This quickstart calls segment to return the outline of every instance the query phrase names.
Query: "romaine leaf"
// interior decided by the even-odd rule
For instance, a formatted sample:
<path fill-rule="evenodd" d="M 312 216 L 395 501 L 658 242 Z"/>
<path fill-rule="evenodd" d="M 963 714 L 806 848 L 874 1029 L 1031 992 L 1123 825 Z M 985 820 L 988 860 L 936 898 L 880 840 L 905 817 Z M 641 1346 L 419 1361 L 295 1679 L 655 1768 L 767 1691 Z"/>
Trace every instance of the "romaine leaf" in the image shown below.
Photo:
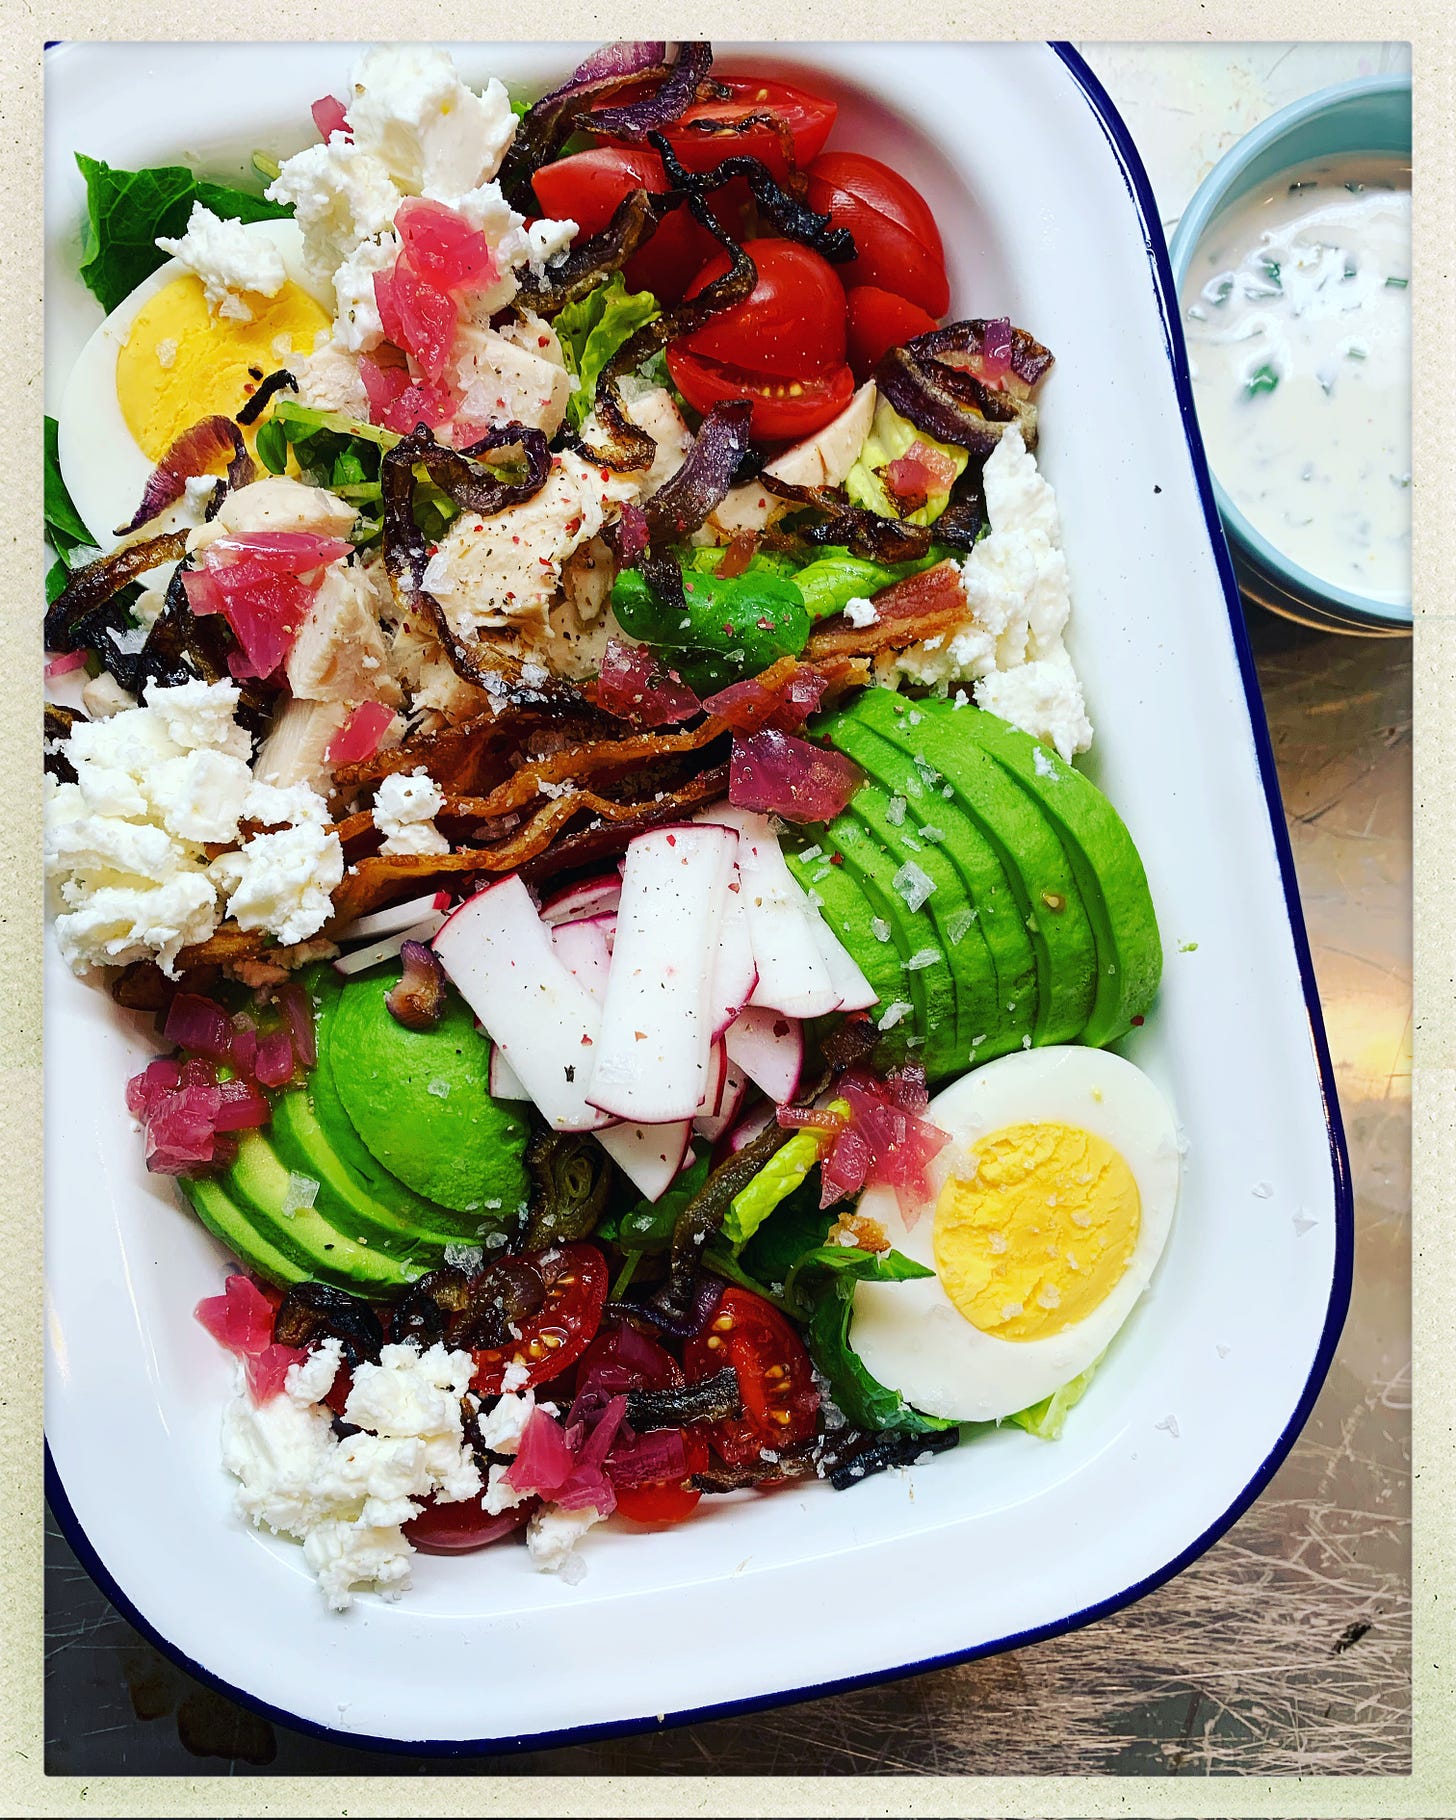
<path fill-rule="evenodd" d="M 897 1392 L 876 1381 L 850 1345 L 849 1334 L 853 1303 L 853 1279 L 838 1274 L 819 1297 L 809 1321 L 806 1337 L 812 1360 L 829 1383 L 834 1402 L 856 1426 L 869 1430 L 889 1430 L 912 1433 L 934 1432 L 957 1426 L 954 1422 L 925 1415 L 911 1408 Z"/>
<path fill-rule="evenodd" d="M 736 1247 L 744 1245 L 774 1209 L 798 1188 L 819 1161 L 821 1133 L 802 1129 L 781 1146 L 752 1180 L 735 1196 L 723 1219 L 724 1236 Z"/>
<path fill-rule="evenodd" d="M 1104 1355 L 1099 1355 L 1085 1371 L 1062 1386 L 1048 1397 L 1007 1419 L 1040 1438 L 1047 1440 L 1059 1439 L 1068 1413 L 1083 1397 Z"/>
<path fill-rule="evenodd" d="M 248 222 L 289 216 L 292 208 L 231 187 L 200 180 L 186 167 L 169 166 L 133 171 L 117 169 L 78 152 L 77 162 L 86 184 L 88 214 L 80 276 L 108 314 L 168 258 L 154 243 L 159 236 L 177 237 L 184 233 L 193 203 L 199 202 L 221 218 Z"/>
<path fill-rule="evenodd" d="M 882 481 L 879 471 L 906 454 L 917 441 L 947 457 L 959 478 L 969 463 L 968 450 L 938 441 L 909 422 L 882 398 L 877 407 L 871 430 L 846 479 L 846 490 L 851 501 L 889 519 L 902 519 Z M 950 492 L 932 494 L 923 507 L 902 516 L 905 523 L 922 526 L 932 523 L 949 505 Z"/>
<path fill-rule="evenodd" d="M 841 1281 L 900 1282 L 935 1276 L 933 1270 L 892 1249 L 882 1253 L 875 1253 L 858 1247 L 834 1244 L 820 1246 L 803 1254 L 792 1266 L 784 1283 L 784 1299 L 793 1306 L 800 1302 L 804 1276 L 819 1271 L 830 1271 Z"/>
<path fill-rule="evenodd" d="M 811 1175 L 802 1186 L 786 1198 L 739 1253 L 740 1264 L 755 1278 L 781 1289 L 791 1269 L 800 1257 L 822 1245 L 835 1217 L 834 1212 L 820 1208 L 817 1179 Z"/>
<path fill-rule="evenodd" d="M 661 314 L 657 299 L 649 292 L 629 293 L 619 272 L 578 301 L 565 306 L 553 321 L 568 369 L 577 376 L 581 384 L 568 401 L 568 416 L 573 428 L 580 429 L 592 406 L 598 378 L 604 366 L 637 330 Z"/>

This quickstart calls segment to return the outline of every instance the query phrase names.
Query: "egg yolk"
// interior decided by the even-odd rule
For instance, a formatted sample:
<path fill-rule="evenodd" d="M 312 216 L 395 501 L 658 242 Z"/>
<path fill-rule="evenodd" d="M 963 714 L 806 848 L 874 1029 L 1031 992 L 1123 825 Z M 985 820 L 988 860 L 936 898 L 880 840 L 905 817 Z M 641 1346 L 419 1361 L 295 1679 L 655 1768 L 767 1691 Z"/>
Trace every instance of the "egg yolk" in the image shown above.
<path fill-rule="evenodd" d="M 951 1177 L 943 1188 L 935 1210 L 934 1255 L 939 1279 L 953 1305 L 975 1327 L 1002 1340 L 1025 1341 L 1049 1337 L 1080 1322 L 1109 1295 L 1133 1256 L 1140 1227 L 1140 1194 L 1129 1164 L 1105 1140 L 1084 1130 L 1056 1123 L 1024 1123 L 990 1133 L 975 1144 L 976 1171 L 969 1179 Z"/>
<path fill-rule="evenodd" d="M 118 402 L 128 429 L 145 455 L 155 463 L 188 428 L 209 415 L 235 416 L 257 385 L 256 373 L 270 374 L 294 356 L 312 352 L 318 332 L 329 327 L 329 316 L 305 291 L 288 281 L 273 299 L 251 294 L 246 298 L 254 318 L 247 322 L 214 316 L 207 306 L 201 280 L 189 272 L 164 287 L 138 310 L 117 360 L 116 378 Z"/>

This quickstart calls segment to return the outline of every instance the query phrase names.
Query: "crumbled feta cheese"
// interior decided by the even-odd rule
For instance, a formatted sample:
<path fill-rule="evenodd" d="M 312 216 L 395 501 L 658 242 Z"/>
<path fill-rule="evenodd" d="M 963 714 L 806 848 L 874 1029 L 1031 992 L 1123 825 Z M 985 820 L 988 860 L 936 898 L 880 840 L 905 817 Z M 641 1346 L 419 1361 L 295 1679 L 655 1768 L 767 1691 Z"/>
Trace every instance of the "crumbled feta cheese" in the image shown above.
<path fill-rule="evenodd" d="M 310 1351 L 304 1360 L 289 1367 L 285 1377 L 285 1391 L 294 1402 L 304 1406 L 322 1402 L 334 1383 L 342 1362 L 342 1343 L 337 1337 L 328 1337 Z"/>
<path fill-rule="evenodd" d="M 278 175 L 265 192 L 270 201 L 291 204 L 304 238 L 304 261 L 313 277 L 326 283 L 363 241 L 374 239 L 390 228 L 402 195 L 385 166 L 357 142 L 335 133 L 326 144 L 311 145 L 282 164 Z"/>
<path fill-rule="evenodd" d="M 578 224 L 572 220 L 538 219 L 527 227 L 528 262 L 532 270 L 538 277 L 543 275 L 547 266 L 559 262 L 568 249 L 578 230 Z"/>
<path fill-rule="evenodd" d="M 569 1583 L 579 1580 L 586 1566 L 575 1553 L 576 1544 L 587 1531 L 602 1519 L 603 1513 L 591 1506 L 569 1511 L 555 1505 L 547 1505 L 532 1516 L 528 1524 L 527 1545 L 533 1563 L 539 1571 L 560 1573 Z"/>
<path fill-rule="evenodd" d="M 499 1515 L 526 1502 L 533 1494 L 518 1490 L 506 1481 L 506 1475 L 511 1468 L 503 1464 L 491 1464 L 488 1470 L 486 1491 L 482 1499 L 482 1508 L 487 1515 Z"/>
<path fill-rule="evenodd" d="M 879 623 L 879 611 L 868 597 L 852 597 L 846 604 L 843 610 L 845 618 L 856 628 L 864 628 Z"/>
<path fill-rule="evenodd" d="M 519 1362 L 512 1362 L 507 1365 L 503 1374 L 502 1387 L 504 1393 L 511 1394 L 524 1388 L 530 1375 L 529 1366 Z M 498 1200 L 494 1205 L 499 1206 Z"/>
<path fill-rule="evenodd" d="M 223 1417 L 223 1463 L 239 1481 L 237 1508 L 251 1521 L 302 1540 L 306 1560 L 331 1606 L 344 1609 L 358 1585 L 397 1586 L 408 1578 L 412 1547 L 400 1531 L 428 1496 L 454 1503 L 480 1494 L 480 1475 L 463 1437 L 461 1401 L 473 1370 L 471 1354 L 437 1345 L 422 1354 L 415 1346 L 385 1346 L 378 1363 L 356 1366 L 344 1419 L 362 1431 L 341 1441 L 333 1434 L 332 1411 L 307 1395 L 321 1386 L 338 1362 L 337 1342 L 325 1342 L 306 1363 L 290 1368 L 285 1394 L 256 1405 L 241 1384 Z"/>
<path fill-rule="evenodd" d="M 369 405 L 357 358 L 357 344 L 348 343 L 343 332 L 334 340 L 325 330 L 320 335 L 313 352 L 303 356 L 289 355 L 285 364 L 295 377 L 300 402 L 314 409 L 336 412 L 368 421 Z M 378 324 L 371 283 L 368 300 L 374 311 L 376 332 L 382 337 L 382 326 Z M 340 303 L 341 330 L 351 322 Z"/>
<path fill-rule="evenodd" d="M 184 235 L 175 239 L 157 238 L 156 245 L 195 273 L 203 283 L 206 305 L 220 317 L 246 322 L 253 320 L 253 311 L 244 299 L 244 292 L 267 298 L 275 297 L 287 279 L 282 257 L 266 233 L 251 232 L 241 221 L 222 219 L 198 202 L 194 202 Z M 176 343 L 171 344 L 175 360 Z"/>
<path fill-rule="evenodd" d="M 372 811 L 375 826 L 384 836 L 380 851 L 387 854 L 424 854 L 449 852 L 449 842 L 437 829 L 433 819 L 445 804 L 438 785 L 426 770 L 420 768 L 408 774 L 394 773 L 385 777 L 379 785 Z"/>
<path fill-rule="evenodd" d="M 370 49 L 354 69 L 348 117 L 357 149 L 380 164 L 398 189 L 449 203 L 494 177 L 517 129 L 506 88 L 493 78 L 479 96 L 461 81 L 449 53 L 428 46 L 399 44 Z"/>
<path fill-rule="evenodd" d="M 492 1410 L 479 1423 L 480 1440 L 487 1451 L 504 1455 L 513 1455 L 518 1452 L 524 1428 L 536 1406 L 534 1389 L 527 1389 L 519 1394 L 502 1394 Z"/>
<path fill-rule="evenodd" d="M 1080 686 L 1062 637 L 1071 611 L 1068 574 L 1054 492 L 1027 449 L 1018 425 L 1008 426 L 985 465 L 984 482 L 990 532 L 976 543 L 961 568 L 969 606 L 967 622 L 937 646 L 925 640 L 888 660 L 888 674 L 946 690 L 953 681 L 971 680 L 977 704 L 1057 747 L 1066 760 L 1089 746 L 1092 737 Z M 965 706 L 965 691 L 957 690 L 956 706 Z"/>
<path fill-rule="evenodd" d="M 265 929 L 286 944 L 301 942 L 321 929 L 332 911 L 331 893 L 343 881 L 344 861 L 339 837 L 315 820 L 256 835 L 235 852 L 223 854 L 211 863 L 210 876 L 227 897 L 227 913 L 245 930 Z"/>

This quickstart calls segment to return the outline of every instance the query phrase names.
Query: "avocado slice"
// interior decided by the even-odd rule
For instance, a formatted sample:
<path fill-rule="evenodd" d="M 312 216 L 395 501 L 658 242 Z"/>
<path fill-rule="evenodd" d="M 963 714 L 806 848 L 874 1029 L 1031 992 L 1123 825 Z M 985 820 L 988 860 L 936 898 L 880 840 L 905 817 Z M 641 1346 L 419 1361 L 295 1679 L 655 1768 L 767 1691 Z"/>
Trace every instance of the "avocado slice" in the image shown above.
<path fill-rule="evenodd" d="M 1033 945 L 1002 863 L 981 832 L 951 797 L 946 799 L 940 786 L 931 786 L 902 749 L 872 729 L 845 715 L 836 726 L 836 740 L 842 750 L 885 788 L 907 800 L 907 827 L 922 842 L 927 827 L 943 836 L 938 846 L 958 876 L 966 904 L 945 920 L 947 950 L 958 985 L 967 974 L 989 966 L 995 989 L 994 1010 L 972 1033 L 968 1062 L 984 1061 L 1017 1048 L 1032 1033 L 1038 1001 Z M 975 920 L 966 925 L 968 910 Z"/>
<path fill-rule="evenodd" d="M 293 1257 L 279 1250 L 266 1235 L 272 1228 L 259 1221 L 251 1210 L 241 1206 L 218 1178 L 210 1176 L 188 1177 L 176 1177 L 178 1190 L 204 1226 L 216 1236 L 239 1261 L 267 1281 L 283 1287 L 306 1279 L 312 1274 Z"/>
<path fill-rule="evenodd" d="M 956 912 L 968 908 L 958 874 L 938 844 L 919 842 L 907 817 L 894 821 L 890 792 L 871 777 L 857 790 L 844 814 L 856 819 L 899 866 L 912 861 L 924 871 L 934 887 L 924 905 L 924 916 L 915 915 L 915 925 L 925 937 L 916 953 L 922 958 L 933 950 L 939 958 L 911 971 L 928 973 L 927 988 L 945 981 L 954 1009 L 952 1032 L 957 1067 L 965 1066 L 978 1037 L 987 1036 L 997 1015 L 996 979 L 985 944 L 972 924 L 963 934 L 962 948 L 967 947 L 966 938 L 980 943 L 981 953 L 964 953 L 965 967 L 952 965 L 952 945 L 947 925 Z"/>
<path fill-rule="evenodd" d="M 843 863 L 831 864 L 821 842 L 817 852 L 811 847 L 798 851 L 785 847 L 783 856 L 801 885 L 811 895 L 827 925 L 847 949 L 877 994 L 878 1003 L 871 1015 L 881 1014 L 891 1003 L 905 998 L 905 978 L 900 956 L 888 932 L 884 943 L 877 939 L 870 928 L 871 914 L 877 914 L 854 879 L 847 876 Z M 878 1048 L 888 1062 L 899 1063 L 906 1057 L 910 1027 L 903 1021 L 881 1035 Z M 804 855 L 813 852 L 812 860 Z"/>
<path fill-rule="evenodd" d="M 1038 1007 L 1032 1042 L 1038 1045 L 1075 1041 L 1084 1029 L 1094 1001 L 1097 959 L 1091 924 L 1062 843 L 1037 807 L 984 748 L 957 729 L 956 720 L 965 713 L 943 698 L 909 702 L 889 690 L 865 690 L 850 707 L 817 724 L 816 731 L 833 739 L 836 721 L 848 717 L 863 721 L 901 747 L 930 783 L 950 782 L 960 807 L 987 838 L 1003 864 L 1033 943 L 1037 961 Z"/>
<path fill-rule="evenodd" d="M 384 1001 L 394 973 L 375 970 L 345 983 L 333 1013 L 328 1040 L 328 1064 L 339 1101 L 363 1144 L 388 1171 L 430 1202 L 484 1219 L 497 1212 L 512 1216 L 529 1196 L 523 1157 L 530 1131 L 525 1119 L 505 1103 L 494 1101 L 487 1092 L 489 1043 L 477 1030 L 470 1010 L 452 989 L 441 1021 L 428 1033 L 409 1030 L 391 1016 Z"/>
<path fill-rule="evenodd" d="M 1038 740 L 996 716 L 977 710 L 963 717 L 964 731 L 979 742 L 1033 799 L 1063 842 L 1092 925 L 1098 964 L 1095 999 L 1082 1038 L 1088 1045 L 1104 1046 L 1128 1032 L 1133 1018 L 1145 1014 L 1156 993 L 1162 969 L 1162 947 L 1145 871 L 1133 839 L 1111 802 L 1093 783 Z"/>
<path fill-rule="evenodd" d="M 322 1194 L 314 1205 L 284 1212 L 292 1172 L 278 1155 L 266 1130 L 242 1132 L 234 1162 L 219 1176 L 226 1193 L 261 1226 L 275 1248 L 299 1261 L 310 1275 L 325 1280 L 324 1272 L 360 1291 L 397 1292 L 439 1260 L 437 1255 L 396 1256 L 376 1241 L 378 1235 L 349 1220 L 345 1209 L 331 1209 Z"/>

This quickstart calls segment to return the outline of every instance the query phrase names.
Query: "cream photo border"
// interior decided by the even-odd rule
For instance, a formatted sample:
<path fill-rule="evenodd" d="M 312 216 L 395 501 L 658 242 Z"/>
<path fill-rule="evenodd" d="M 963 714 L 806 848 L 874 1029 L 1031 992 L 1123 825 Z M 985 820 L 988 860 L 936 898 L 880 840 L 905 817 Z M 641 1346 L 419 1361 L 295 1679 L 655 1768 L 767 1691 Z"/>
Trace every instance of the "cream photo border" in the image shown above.
<path fill-rule="evenodd" d="M 225 13 L 184 0 L 33 6 L 26 0 L 0 0 L 0 118 L 8 205 L 0 222 L 5 272 L 3 414 L 6 478 L 0 509 L 10 560 L 3 663 L 15 706 L 0 718 L 0 773 L 4 778 L 0 896 L 0 1144 L 8 1185 L 0 1211 L 12 1263 L 0 1331 L 0 1455 L 10 1489 L 0 1522 L 0 1800 L 12 1814 L 221 1815 L 515 1813 L 592 1816 L 721 1813 L 776 1815 L 1319 1816 L 1424 1820 L 1456 1814 L 1456 1579 L 1451 1570 L 1456 1531 L 1456 1287 L 1444 1242 L 1450 1181 L 1456 1180 L 1456 913 L 1447 882 L 1456 875 L 1456 738 L 1441 693 L 1456 684 L 1456 615 L 1443 592 L 1456 568 L 1450 469 L 1456 281 L 1449 250 L 1456 238 L 1456 58 L 1442 0 L 1357 5 L 1348 0 L 1237 0 L 1170 6 L 1167 0 L 1045 5 L 1017 13 L 1018 37 L 1076 40 L 1409 40 L 1413 48 L 1416 187 L 1416 373 L 1425 407 L 1415 420 L 1416 738 L 1415 1050 L 1414 1771 L 1408 1778 L 1118 1778 L 585 1778 L 538 1776 L 396 1776 L 383 1755 L 377 1775 L 355 1778 L 45 1778 L 42 1751 L 42 1481 L 40 672 L 37 603 L 42 597 L 41 504 L 42 39 L 427 39 L 459 36 L 463 20 L 421 0 L 358 0 L 346 10 L 306 0 L 237 0 Z M 831 14 L 806 0 L 608 8 L 583 0 L 560 0 L 550 9 L 503 0 L 478 15 L 481 36 L 533 38 L 592 39 L 692 32 L 716 38 L 965 39 L 1007 37 L 1005 9 L 931 0 L 891 16 L 877 0 L 841 0 Z"/>

